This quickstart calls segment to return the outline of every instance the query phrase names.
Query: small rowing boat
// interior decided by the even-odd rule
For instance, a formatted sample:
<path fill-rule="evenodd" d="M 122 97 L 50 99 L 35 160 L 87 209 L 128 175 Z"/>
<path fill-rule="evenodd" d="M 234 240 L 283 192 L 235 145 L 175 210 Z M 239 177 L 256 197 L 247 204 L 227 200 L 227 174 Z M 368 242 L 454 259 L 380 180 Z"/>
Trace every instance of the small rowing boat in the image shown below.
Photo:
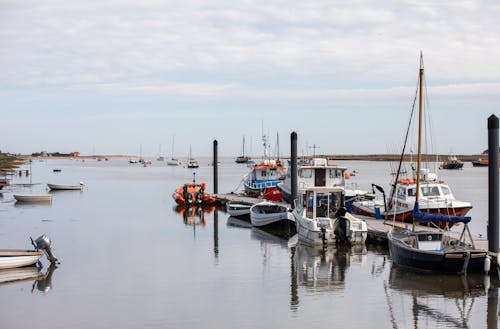
<path fill-rule="evenodd" d="M 13 196 L 17 202 L 51 202 L 52 198 L 53 197 L 49 194 L 14 194 Z"/>
<path fill-rule="evenodd" d="M 47 183 L 47 186 L 52 190 L 83 190 L 84 184 L 83 182 L 80 182 L 79 185 L 71 185 L 55 184 L 51 184 Z"/>

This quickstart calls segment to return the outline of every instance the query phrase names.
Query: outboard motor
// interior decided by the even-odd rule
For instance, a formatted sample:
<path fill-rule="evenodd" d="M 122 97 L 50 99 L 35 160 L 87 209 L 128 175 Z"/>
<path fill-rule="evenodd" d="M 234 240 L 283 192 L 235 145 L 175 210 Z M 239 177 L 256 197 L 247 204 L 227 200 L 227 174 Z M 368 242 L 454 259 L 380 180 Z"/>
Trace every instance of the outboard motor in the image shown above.
<path fill-rule="evenodd" d="M 45 253 L 49 261 L 53 264 L 55 264 L 58 260 L 54 256 L 52 253 L 51 248 L 51 243 L 50 238 L 45 235 L 43 235 L 38 237 L 34 242 L 32 238 L 30 238 L 32 243 L 36 250 L 43 250 Z"/>
<path fill-rule="evenodd" d="M 343 244 L 348 243 L 350 242 L 348 237 L 349 221 L 344 217 L 346 213 L 346 209 L 344 208 L 340 208 L 337 213 L 338 216 L 335 222 L 335 227 L 334 231 L 337 241 Z"/>

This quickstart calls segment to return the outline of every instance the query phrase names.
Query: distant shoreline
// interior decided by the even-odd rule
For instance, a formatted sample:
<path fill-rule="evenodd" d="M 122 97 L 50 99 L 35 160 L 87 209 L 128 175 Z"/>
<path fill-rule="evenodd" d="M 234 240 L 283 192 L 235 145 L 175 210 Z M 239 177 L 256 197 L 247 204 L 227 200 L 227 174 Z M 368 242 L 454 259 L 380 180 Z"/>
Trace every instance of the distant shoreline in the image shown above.
<path fill-rule="evenodd" d="M 397 154 L 358 154 L 342 155 L 336 154 L 338 155 L 316 155 L 317 158 L 326 158 L 330 160 L 363 161 L 399 161 L 401 155 Z M 39 159 L 43 160 L 52 159 L 94 159 L 129 158 L 131 159 L 140 157 L 136 155 L 93 155 L 73 157 L 67 156 L 41 156 L 19 155 L 15 158 L 26 161 L 30 159 Z M 428 162 L 442 162 L 447 160 L 450 155 L 440 155 L 422 154 L 422 160 Z M 480 158 L 487 158 L 488 154 L 479 154 L 467 155 L 461 154 L 463 155 L 454 155 L 460 160 L 464 162 L 471 162 L 479 159 Z M 416 155 L 405 155 L 404 161 L 416 161 Z M 313 156 L 298 156 L 298 158 L 313 158 Z M 231 156 L 221 156 L 221 158 L 227 158 Z M 255 157 L 255 159 L 259 159 L 261 157 Z"/>

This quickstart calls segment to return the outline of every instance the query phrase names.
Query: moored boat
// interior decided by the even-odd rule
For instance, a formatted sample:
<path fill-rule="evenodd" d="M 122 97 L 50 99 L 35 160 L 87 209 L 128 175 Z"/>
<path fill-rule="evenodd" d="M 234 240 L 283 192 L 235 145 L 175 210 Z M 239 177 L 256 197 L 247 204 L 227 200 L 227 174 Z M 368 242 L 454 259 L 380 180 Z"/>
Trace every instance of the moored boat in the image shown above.
<path fill-rule="evenodd" d="M 73 185 L 55 184 L 51 184 L 47 183 L 47 186 L 52 190 L 83 190 L 84 186 L 84 183 L 80 181 L 79 185 Z"/>
<path fill-rule="evenodd" d="M 304 193 L 299 194 L 298 200 L 293 211 L 299 241 L 309 245 L 325 245 L 334 244 L 337 242 L 345 242 L 353 244 L 364 243 L 367 237 L 367 226 L 365 222 L 347 213 L 343 205 L 343 197 L 344 189 L 339 186 L 335 187 L 312 187 L 305 189 Z"/>
<path fill-rule="evenodd" d="M 226 210 L 229 215 L 233 217 L 240 218 L 244 218 L 249 217 L 252 204 L 248 203 L 232 201 L 231 201 L 226 204 Z"/>
<path fill-rule="evenodd" d="M 459 160 L 456 156 L 451 156 L 445 161 L 444 161 L 440 167 L 442 169 L 462 169 L 464 164 L 463 162 Z"/>
<path fill-rule="evenodd" d="M 420 187 L 421 183 L 420 177 L 421 173 L 422 125 L 422 98 L 423 72 L 424 74 L 422 54 L 420 60 L 419 80 L 418 143 L 417 174 L 412 222 L 421 224 L 438 223 L 463 224 L 463 229 L 459 238 L 454 237 L 450 231 L 416 230 L 417 225 L 413 225 L 413 230 L 392 228 L 387 237 L 392 261 L 396 264 L 422 270 L 459 273 L 464 274 L 470 271 L 489 271 L 491 261 L 485 250 L 479 250 L 475 248 L 474 242 L 467 225 L 470 221 L 471 217 L 426 213 L 420 211 L 420 197 L 426 189 Z"/>
<path fill-rule="evenodd" d="M 489 164 L 489 160 L 486 158 L 480 158 L 480 159 L 472 161 L 472 165 L 475 167 L 487 167 Z"/>
<path fill-rule="evenodd" d="M 236 163 L 247 163 L 251 158 L 249 156 L 245 155 L 245 138 L 243 135 L 242 150 L 242 155 L 238 156 L 235 160 Z"/>
<path fill-rule="evenodd" d="M 0 249 L 0 269 L 6 269 L 22 267 L 29 266 L 36 264 L 41 257 L 45 254 L 52 263 L 54 263 L 58 260 L 52 255 L 50 247 L 51 243 L 49 238 L 43 235 L 36 239 L 35 241 L 31 240 L 35 250 L 24 250 L 4 249 Z"/>
<path fill-rule="evenodd" d="M 198 168 L 199 166 L 199 164 L 197 160 L 192 157 L 192 151 L 191 146 L 190 144 L 189 151 L 187 162 L 187 168 Z"/>
<path fill-rule="evenodd" d="M 293 221 L 293 217 L 286 206 L 282 205 L 269 201 L 263 201 L 254 205 L 250 209 L 250 217 L 252 225 L 257 227 L 270 226 L 285 226 L 290 225 L 290 221 Z"/>
<path fill-rule="evenodd" d="M 178 205 L 206 205 L 219 203 L 218 202 L 217 198 L 205 192 L 206 188 L 205 182 L 200 184 L 195 182 L 195 178 L 193 178 L 193 182 L 184 184 L 176 189 L 172 195 L 173 198 Z"/>
<path fill-rule="evenodd" d="M 13 196 L 16 201 L 21 202 L 51 202 L 52 200 L 52 195 L 48 194 L 14 194 Z"/>
<path fill-rule="evenodd" d="M 285 178 L 286 173 L 285 168 L 280 161 L 271 159 L 269 153 L 270 153 L 266 134 L 261 137 L 263 141 L 264 155 L 262 162 L 252 165 L 250 172 L 245 175 L 243 183 L 244 185 L 244 190 L 246 195 L 256 197 L 261 196 L 270 201 L 282 201 L 283 198 L 281 193 L 277 187 L 278 183 Z"/>
<path fill-rule="evenodd" d="M 396 183 L 394 197 L 388 202 L 378 199 L 354 201 L 353 205 L 355 214 L 403 222 L 411 223 L 413 219 L 413 210 L 415 202 L 417 184 L 416 180 L 400 179 Z M 472 208 L 472 204 L 468 202 L 457 200 L 452 193 L 451 188 L 442 181 L 438 181 L 436 175 L 432 173 L 427 169 L 422 169 L 421 172 L 419 185 L 420 201 L 420 208 L 422 212 L 458 216 L 465 216 Z M 449 222 L 437 223 L 443 228 L 448 226 Z M 385 200 L 385 193 L 381 187 L 376 186 L 382 192 Z"/>

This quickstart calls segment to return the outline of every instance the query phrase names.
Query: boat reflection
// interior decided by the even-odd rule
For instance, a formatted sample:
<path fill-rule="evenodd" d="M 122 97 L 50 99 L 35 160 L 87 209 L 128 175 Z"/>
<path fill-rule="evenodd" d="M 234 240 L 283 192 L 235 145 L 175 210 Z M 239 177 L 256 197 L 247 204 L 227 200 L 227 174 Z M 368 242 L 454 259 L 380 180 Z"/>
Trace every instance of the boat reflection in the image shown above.
<path fill-rule="evenodd" d="M 54 272 L 57 267 L 55 264 L 51 264 L 48 268 L 45 273 L 35 266 L 32 266 L 20 268 L 6 269 L 0 270 L 0 287 L 19 283 L 23 282 L 27 282 L 34 281 L 31 291 L 32 293 L 35 289 L 43 293 L 46 293 L 50 291 L 52 287 L 52 277 Z"/>
<path fill-rule="evenodd" d="M 482 274 L 469 274 L 465 276 L 438 274 L 423 272 L 418 273 L 393 264 L 391 268 L 388 283 L 385 283 L 385 290 L 391 317 L 395 321 L 401 322 L 400 317 L 411 314 L 415 328 L 419 328 L 419 321 L 423 326 L 438 327 L 470 328 L 469 322 L 476 298 L 487 295 L 490 287 L 490 277 Z M 411 298 L 411 302 L 401 304 L 401 299 L 395 296 L 404 297 Z M 397 306 L 401 307 L 401 305 L 411 306 L 411 310 L 398 310 Z M 392 303 L 392 298 L 397 298 L 398 306 Z M 388 292 L 388 288 L 392 289 L 392 293 Z"/>
<path fill-rule="evenodd" d="M 174 211 L 183 216 L 183 220 L 185 225 L 192 226 L 200 226 L 205 227 L 206 225 L 205 215 L 210 213 L 214 211 L 217 207 L 213 205 L 202 206 L 198 205 L 188 206 L 180 205 L 174 206 Z"/>
<path fill-rule="evenodd" d="M 248 221 L 240 219 L 236 217 L 231 216 L 229 216 L 226 223 L 227 227 L 232 228 L 236 228 L 251 229 L 252 227 L 251 223 Z"/>
<path fill-rule="evenodd" d="M 292 276 L 292 281 L 296 275 L 297 285 L 304 287 L 307 292 L 315 294 L 338 292 L 342 292 L 344 288 L 345 284 L 346 271 L 352 263 L 362 263 L 366 262 L 367 249 L 364 244 L 354 247 L 337 245 L 326 249 L 321 246 L 314 247 L 299 243 L 292 249 L 292 269 L 297 272 Z"/>

